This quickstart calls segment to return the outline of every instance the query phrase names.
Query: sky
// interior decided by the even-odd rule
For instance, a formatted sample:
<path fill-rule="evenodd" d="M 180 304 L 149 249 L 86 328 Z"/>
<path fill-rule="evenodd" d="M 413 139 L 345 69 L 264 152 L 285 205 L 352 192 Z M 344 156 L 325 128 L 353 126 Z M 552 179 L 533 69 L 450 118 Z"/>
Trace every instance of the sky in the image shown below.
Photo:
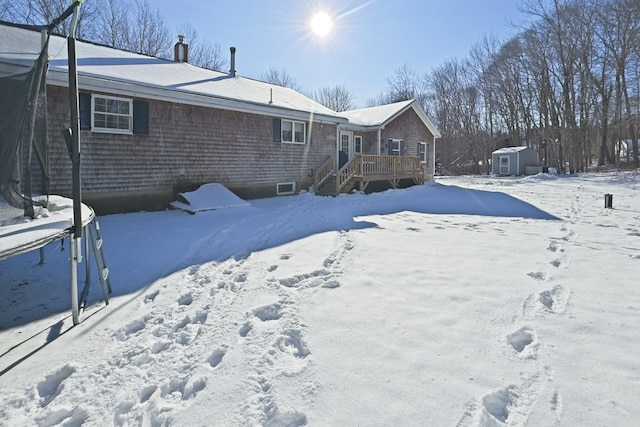
<path fill-rule="evenodd" d="M 40 266 L 38 249 L 1 261 L 0 271 L 0 426 L 258 426 L 277 427 L 320 426 L 425 426 L 492 427 L 637 425 L 640 390 L 640 292 L 636 280 L 640 265 L 640 175 L 635 172 L 498 178 L 487 176 L 438 177 L 435 182 L 368 195 L 355 193 L 323 198 L 308 192 L 293 196 L 251 200 L 240 206 L 236 197 L 222 187 L 187 195 L 188 202 L 220 208 L 191 214 L 178 210 L 110 215 L 99 218 L 113 291 L 105 307 L 94 268 L 87 308 L 74 328 L 69 315 L 69 242 L 55 241 L 45 247 L 45 262 Z M 51 215 L 9 225 L 3 239 L 16 239 L 22 229 L 68 227 L 73 208 L 59 202 Z M 604 209 L 603 194 L 613 194 L 613 209 Z M 84 261 L 79 267 L 79 282 L 84 283 Z"/>
<path fill-rule="evenodd" d="M 518 0 L 300 0 L 283 0 L 275 1 L 253 0 L 210 2 L 187 0 L 157 0 L 152 3 L 165 17 L 170 28 L 174 29 L 187 22 L 196 29 L 199 37 L 219 44 L 226 55 L 230 46 L 237 47 L 236 68 L 239 75 L 257 78 L 271 68 L 283 69 L 297 81 L 303 91 L 308 92 L 324 87 L 345 86 L 354 94 L 356 106 L 361 107 L 387 88 L 386 78 L 406 64 L 420 74 L 425 73 L 451 59 L 466 57 L 474 44 L 488 34 L 503 40 L 517 33 L 516 24 L 523 22 L 523 16 L 518 10 Z M 333 27 L 327 36 L 320 37 L 311 32 L 310 23 L 316 11 L 323 11 L 332 17 Z"/>

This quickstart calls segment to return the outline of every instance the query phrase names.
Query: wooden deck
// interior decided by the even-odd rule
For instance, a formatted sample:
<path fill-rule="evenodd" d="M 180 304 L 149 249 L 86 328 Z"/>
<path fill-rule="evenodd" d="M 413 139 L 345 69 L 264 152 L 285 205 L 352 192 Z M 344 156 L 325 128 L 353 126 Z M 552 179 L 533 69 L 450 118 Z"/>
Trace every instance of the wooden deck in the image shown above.
<path fill-rule="evenodd" d="M 361 191 L 365 191 L 369 183 L 377 181 L 388 181 L 392 187 L 396 188 L 402 179 L 412 179 L 417 184 L 424 183 L 424 167 L 418 157 L 395 156 L 358 155 L 334 174 L 335 158 L 331 157 L 315 172 L 314 183 L 317 194 L 332 194 L 336 195 L 342 192 L 347 192 L 356 187 Z"/>

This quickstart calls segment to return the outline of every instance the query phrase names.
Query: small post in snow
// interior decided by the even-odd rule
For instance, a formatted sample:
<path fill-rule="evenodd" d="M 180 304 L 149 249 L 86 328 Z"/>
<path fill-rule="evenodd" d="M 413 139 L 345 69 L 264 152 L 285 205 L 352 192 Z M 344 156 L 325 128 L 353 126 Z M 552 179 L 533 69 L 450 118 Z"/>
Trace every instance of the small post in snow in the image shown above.
<path fill-rule="evenodd" d="M 612 205 L 613 195 L 611 194 L 605 194 L 605 208 L 609 208 L 612 209 Z"/>

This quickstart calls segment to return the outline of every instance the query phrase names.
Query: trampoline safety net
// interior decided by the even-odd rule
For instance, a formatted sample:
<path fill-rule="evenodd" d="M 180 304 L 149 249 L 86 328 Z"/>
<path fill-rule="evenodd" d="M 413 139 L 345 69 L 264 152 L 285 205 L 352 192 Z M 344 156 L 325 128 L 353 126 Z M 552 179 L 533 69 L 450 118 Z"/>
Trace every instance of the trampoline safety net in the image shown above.
<path fill-rule="evenodd" d="M 34 204 L 46 205 L 47 199 L 41 196 L 48 194 L 47 128 L 46 77 L 48 58 L 48 49 L 49 33 L 45 31 L 42 37 L 42 44 L 34 48 L 33 52 L 14 52 L 16 60 L 8 62 L 0 61 L 0 195 L 7 203 L 16 208 L 24 209 L 24 216 L 34 218 Z"/>

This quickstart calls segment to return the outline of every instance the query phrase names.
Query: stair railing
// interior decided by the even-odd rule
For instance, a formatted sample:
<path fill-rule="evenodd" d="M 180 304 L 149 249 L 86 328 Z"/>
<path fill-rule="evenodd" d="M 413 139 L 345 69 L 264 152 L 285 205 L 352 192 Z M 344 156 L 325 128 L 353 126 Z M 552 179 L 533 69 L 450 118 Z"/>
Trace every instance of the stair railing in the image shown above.
<path fill-rule="evenodd" d="M 335 156 L 329 156 L 325 161 L 319 168 L 315 170 L 314 175 L 314 188 L 317 189 L 332 176 L 335 170 Z"/>

